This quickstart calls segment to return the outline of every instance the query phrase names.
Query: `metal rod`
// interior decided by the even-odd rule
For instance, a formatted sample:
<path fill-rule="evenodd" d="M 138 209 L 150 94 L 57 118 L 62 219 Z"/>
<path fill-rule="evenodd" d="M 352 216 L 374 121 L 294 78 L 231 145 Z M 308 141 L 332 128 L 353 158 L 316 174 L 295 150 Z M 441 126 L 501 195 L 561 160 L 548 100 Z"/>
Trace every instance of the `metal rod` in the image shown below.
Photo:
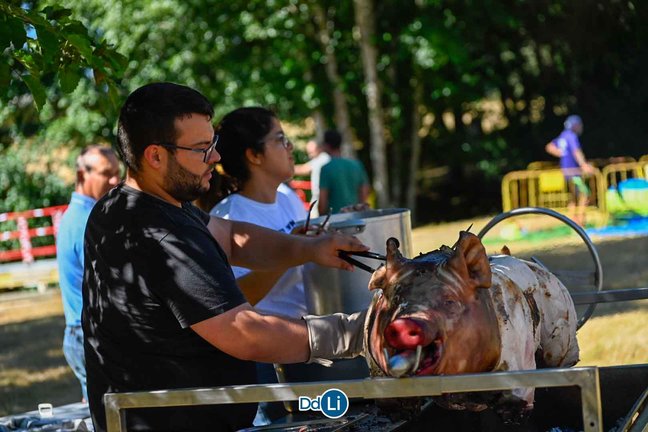
<path fill-rule="evenodd" d="M 125 432 L 124 409 L 136 408 L 184 406 L 297 400 L 300 396 L 317 397 L 329 389 L 336 388 L 342 391 L 350 398 L 372 399 L 390 397 L 438 396 L 444 393 L 503 390 L 526 387 L 548 387 L 577 386 L 581 389 L 584 432 L 602 432 L 602 418 L 600 396 L 600 384 L 597 367 L 568 368 L 458 375 L 405 378 L 385 378 L 307 383 L 232 386 L 226 387 L 153 391 L 149 392 L 111 393 L 104 395 L 108 432 Z"/>
<path fill-rule="evenodd" d="M 576 292 L 571 294 L 574 304 L 584 304 L 601 303 L 638 300 L 644 299 L 648 299 L 648 287 L 644 288 L 625 289 L 613 290 L 609 290 L 589 292 Z"/>
<path fill-rule="evenodd" d="M 568 225 L 579 235 L 584 242 L 594 262 L 595 269 L 594 284 L 597 291 L 601 291 L 603 284 L 603 271 L 601 261 L 594 245 L 584 229 L 569 218 L 551 209 L 540 207 L 525 207 L 511 210 L 507 212 L 499 214 L 489 221 L 485 227 L 478 233 L 478 237 L 482 239 L 490 229 L 503 220 L 516 216 L 531 214 L 541 214 L 553 217 Z M 582 326 L 593 313 L 597 304 L 592 302 L 579 319 L 577 323 L 577 328 L 581 328 Z"/>

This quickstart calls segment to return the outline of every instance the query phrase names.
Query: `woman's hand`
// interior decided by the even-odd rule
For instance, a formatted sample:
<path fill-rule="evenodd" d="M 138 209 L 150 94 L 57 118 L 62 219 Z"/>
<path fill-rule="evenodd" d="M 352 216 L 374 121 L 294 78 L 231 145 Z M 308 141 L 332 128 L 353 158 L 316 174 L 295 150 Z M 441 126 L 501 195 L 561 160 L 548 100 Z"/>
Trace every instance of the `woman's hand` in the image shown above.
<path fill-rule="evenodd" d="M 310 255 L 310 261 L 314 262 L 323 266 L 348 270 L 353 272 L 354 266 L 343 260 L 337 255 L 340 250 L 356 252 L 366 251 L 370 248 L 363 244 L 357 237 L 349 235 L 335 233 L 333 234 L 325 234 L 311 238 Z"/>

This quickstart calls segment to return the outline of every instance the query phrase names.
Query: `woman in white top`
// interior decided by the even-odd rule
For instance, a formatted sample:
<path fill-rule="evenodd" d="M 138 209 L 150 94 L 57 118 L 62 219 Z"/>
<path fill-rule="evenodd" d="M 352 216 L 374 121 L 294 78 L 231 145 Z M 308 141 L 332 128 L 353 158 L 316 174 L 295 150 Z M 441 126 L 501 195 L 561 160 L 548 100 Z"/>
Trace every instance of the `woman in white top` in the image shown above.
<path fill-rule="evenodd" d="M 236 109 L 226 115 L 217 127 L 219 137 L 218 150 L 221 155 L 221 163 L 226 176 L 223 180 L 225 197 L 211 210 L 210 214 L 228 219 L 249 222 L 286 233 L 292 232 L 297 222 L 306 218 L 305 208 L 294 206 L 288 197 L 276 190 L 282 183 L 292 178 L 294 170 L 293 147 L 289 139 L 285 136 L 279 121 L 271 111 L 258 107 Z M 284 272 L 259 272 L 240 267 L 233 267 L 235 277 L 248 300 L 258 310 L 265 313 L 297 318 L 307 314 L 302 277 L 302 266 L 288 269 Z"/>
<path fill-rule="evenodd" d="M 292 178 L 294 172 L 293 145 L 284 133 L 281 124 L 273 112 L 261 107 L 248 107 L 235 110 L 226 115 L 219 124 L 216 132 L 219 136 L 218 149 L 224 174 L 221 180 L 221 194 L 225 197 L 211 210 L 210 214 L 228 219 L 249 222 L 287 233 L 293 232 L 297 221 L 306 219 L 306 211 L 303 206 L 294 205 L 289 197 L 277 190 L 282 183 Z M 307 314 L 301 266 L 287 269 L 283 272 L 261 272 L 233 266 L 234 274 L 248 301 L 258 310 L 264 313 L 300 318 Z M 280 406 L 261 403 L 254 424 L 258 426 L 269 423 L 270 419 L 286 414 L 276 409 Z M 264 383 L 276 382 L 273 365 L 257 363 L 258 381 Z M 287 375 L 296 367 L 319 367 L 315 365 L 288 365 L 285 369 Z"/>

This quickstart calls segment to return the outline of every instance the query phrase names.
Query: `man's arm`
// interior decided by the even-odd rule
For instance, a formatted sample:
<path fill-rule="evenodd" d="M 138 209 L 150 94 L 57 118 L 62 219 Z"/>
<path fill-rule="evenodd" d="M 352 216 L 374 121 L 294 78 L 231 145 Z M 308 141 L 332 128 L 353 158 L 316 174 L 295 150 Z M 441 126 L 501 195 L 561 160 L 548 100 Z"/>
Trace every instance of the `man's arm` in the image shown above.
<path fill-rule="evenodd" d="M 549 154 L 555 157 L 559 158 L 563 156 L 563 153 L 553 141 L 552 141 L 545 145 L 545 151 Z"/>
<path fill-rule="evenodd" d="M 360 186 L 358 190 L 358 198 L 360 203 L 366 203 L 368 200 L 370 189 L 369 185 L 365 183 Z"/>
<path fill-rule="evenodd" d="M 337 314 L 320 317 L 308 316 L 302 321 L 257 313 L 249 304 L 245 303 L 224 313 L 190 326 L 196 333 L 218 349 L 237 358 L 263 362 L 292 363 L 354 357 L 361 353 L 363 348 L 363 332 L 366 310 L 351 315 Z"/>
<path fill-rule="evenodd" d="M 270 315 L 263 315 L 254 310 L 249 304 L 246 303 L 228 311 L 193 325 L 191 327 L 197 334 L 222 351 L 239 359 L 263 362 L 288 363 L 304 362 L 308 360 L 310 352 L 307 327 L 304 321 L 279 317 Z"/>
<path fill-rule="evenodd" d="M 587 174 L 590 174 L 594 172 L 594 169 L 592 165 L 587 162 L 585 157 L 584 154 L 580 148 L 574 150 L 573 153 L 575 159 L 582 171 Z"/>
<path fill-rule="evenodd" d="M 328 189 L 320 187 L 319 193 L 318 204 L 318 209 L 319 215 L 324 215 L 328 214 L 329 210 L 329 199 L 328 195 L 329 195 Z"/>
<path fill-rule="evenodd" d="M 294 175 L 299 176 L 303 176 L 310 175 L 312 168 L 310 162 L 305 162 L 307 163 L 295 165 L 294 168 Z"/>
<path fill-rule="evenodd" d="M 336 234 L 321 235 L 316 237 L 285 234 L 249 223 L 228 220 L 212 217 L 208 225 L 210 231 L 227 254 L 231 264 L 255 270 L 279 270 L 303 264 L 311 261 L 324 266 L 352 270 L 353 266 L 338 257 L 338 250 L 359 251 L 365 251 L 369 249 L 353 236 Z"/>

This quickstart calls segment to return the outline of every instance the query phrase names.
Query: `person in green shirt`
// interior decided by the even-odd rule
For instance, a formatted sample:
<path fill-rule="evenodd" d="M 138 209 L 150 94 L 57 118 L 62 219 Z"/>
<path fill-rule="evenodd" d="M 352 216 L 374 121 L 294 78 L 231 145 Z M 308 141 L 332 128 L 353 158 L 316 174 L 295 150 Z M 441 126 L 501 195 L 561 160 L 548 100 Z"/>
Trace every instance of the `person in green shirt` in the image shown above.
<path fill-rule="evenodd" d="M 320 187 L 318 207 L 320 216 L 329 212 L 329 207 L 335 214 L 345 207 L 365 203 L 369 194 L 369 186 L 367 174 L 361 162 L 341 156 L 341 134 L 335 130 L 327 130 L 324 135 L 324 149 L 331 157 L 331 161 L 322 167 L 320 175 Z"/>

